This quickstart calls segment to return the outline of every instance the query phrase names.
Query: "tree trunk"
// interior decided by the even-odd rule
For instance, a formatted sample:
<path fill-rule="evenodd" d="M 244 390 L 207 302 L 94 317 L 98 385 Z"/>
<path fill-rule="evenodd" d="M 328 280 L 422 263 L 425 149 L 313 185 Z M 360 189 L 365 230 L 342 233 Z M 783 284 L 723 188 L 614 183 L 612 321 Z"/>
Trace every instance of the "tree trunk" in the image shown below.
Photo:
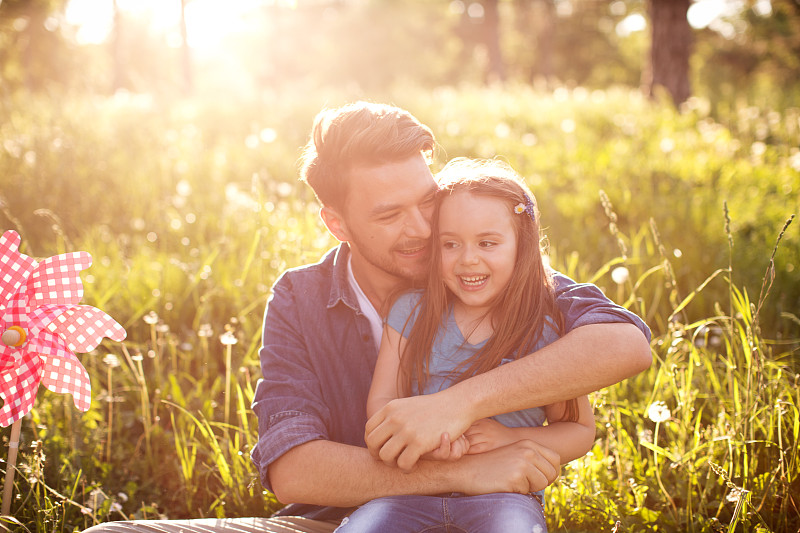
<path fill-rule="evenodd" d="M 484 11 L 483 30 L 484 42 L 486 49 L 488 58 L 487 73 L 487 82 L 501 82 L 505 81 L 505 70 L 500 43 L 500 35 L 499 12 L 498 0 L 483 0 Z"/>
<path fill-rule="evenodd" d="M 692 32 L 686 16 L 691 0 L 650 0 L 650 19 L 652 30 L 652 40 L 649 66 L 643 74 L 643 91 L 652 98 L 656 84 L 666 88 L 677 107 L 691 95 L 689 79 L 689 62 L 692 46 Z"/>
<path fill-rule="evenodd" d="M 125 82 L 122 34 L 122 15 L 117 0 L 113 0 L 113 26 L 111 39 L 112 71 L 111 93 L 114 93 L 125 86 Z"/>
<path fill-rule="evenodd" d="M 556 17 L 554 4 L 547 0 L 540 0 L 537 4 L 536 8 L 537 20 L 537 71 L 535 77 L 546 81 L 549 86 L 554 76 L 554 71 L 552 59 L 555 51 L 553 45 L 555 41 L 555 23 Z"/>
<path fill-rule="evenodd" d="M 181 50 L 182 78 L 182 88 L 185 96 L 191 95 L 194 88 L 190 48 L 188 42 L 188 36 L 185 12 L 186 7 L 190 0 L 181 0 L 181 16 L 180 23 L 182 42 Z"/>

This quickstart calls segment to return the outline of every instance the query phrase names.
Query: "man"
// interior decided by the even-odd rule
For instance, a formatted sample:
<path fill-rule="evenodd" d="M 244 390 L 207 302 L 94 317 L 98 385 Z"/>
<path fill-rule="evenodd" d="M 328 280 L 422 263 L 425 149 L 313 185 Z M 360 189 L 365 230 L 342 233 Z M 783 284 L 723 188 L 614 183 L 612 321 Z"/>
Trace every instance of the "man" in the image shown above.
<path fill-rule="evenodd" d="M 479 418 L 577 397 L 615 383 L 647 368 L 651 360 L 647 328 L 638 318 L 607 300 L 594 285 L 579 285 L 557 274 L 557 301 L 564 317 L 567 335 L 547 348 L 432 395 L 407 398 L 390 403 L 366 424 L 365 404 L 377 355 L 387 301 L 409 281 L 426 275 L 430 228 L 436 185 L 427 163 L 435 147 L 434 134 L 406 111 L 390 106 L 360 102 L 318 114 L 303 159 L 302 177 L 315 191 L 327 229 L 342 243 L 318 263 L 286 271 L 275 284 L 265 315 L 261 359 L 263 377 L 257 385 L 253 408 L 259 420 L 259 441 L 251 453 L 264 485 L 282 502 L 292 502 L 274 518 L 161 522 L 130 524 L 114 529 L 112 523 L 90 531 L 281 531 L 330 532 L 353 507 L 380 496 L 403 494 L 530 492 L 544 488 L 558 476 L 559 458 L 551 450 L 527 441 L 453 461 L 431 461 L 418 458 L 438 446 L 444 432 L 456 437 Z M 381 456 L 379 461 L 365 446 L 365 440 Z"/>

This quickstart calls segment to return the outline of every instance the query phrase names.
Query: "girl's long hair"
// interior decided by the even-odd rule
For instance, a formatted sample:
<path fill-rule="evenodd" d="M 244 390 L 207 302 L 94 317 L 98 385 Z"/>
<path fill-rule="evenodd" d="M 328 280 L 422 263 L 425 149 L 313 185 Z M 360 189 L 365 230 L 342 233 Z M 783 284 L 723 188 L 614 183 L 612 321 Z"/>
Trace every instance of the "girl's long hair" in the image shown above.
<path fill-rule="evenodd" d="M 548 317 L 552 318 L 558 336 L 563 335 L 563 318 L 556 304 L 551 271 L 545 267 L 542 256 L 538 207 L 534 197 L 517 173 L 509 166 L 501 161 L 458 158 L 449 162 L 436 176 L 440 188 L 432 221 L 432 249 L 428 282 L 418 305 L 418 314 L 408 335 L 408 340 L 401 357 L 399 386 L 406 395 L 411 395 L 415 383 L 418 391 L 423 391 L 429 377 L 430 355 L 437 333 L 444 325 L 449 308 L 455 297 L 445 284 L 442 276 L 438 218 L 442 200 L 456 191 L 467 191 L 472 194 L 500 199 L 507 205 L 512 218 L 517 241 L 517 255 L 514 269 L 508 284 L 490 305 L 490 315 L 493 332 L 484 347 L 459 366 L 453 379 L 455 383 L 497 367 L 504 358 L 516 358 L 528 355 L 542 335 Z M 567 404 L 567 420 L 577 420 L 577 403 L 573 400 Z M 515 213 L 515 206 L 526 205 L 531 202 L 530 212 Z"/>

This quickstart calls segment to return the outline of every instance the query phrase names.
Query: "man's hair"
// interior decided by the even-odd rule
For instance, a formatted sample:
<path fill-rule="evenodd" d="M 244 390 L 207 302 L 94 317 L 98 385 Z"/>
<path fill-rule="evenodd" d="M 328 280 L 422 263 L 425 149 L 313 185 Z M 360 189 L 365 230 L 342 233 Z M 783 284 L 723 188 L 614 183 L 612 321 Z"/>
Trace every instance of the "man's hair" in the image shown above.
<path fill-rule="evenodd" d="M 320 204 L 338 209 L 342 208 L 348 193 L 348 184 L 346 173 L 354 166 L 365 165 L 369 166 L 404 160 L 414 155 L 422 153 L 431 158 L 435 145 L 433 132 L 405 110 L 389 105 L 359 101 L 334 109 L 324 109 L 315 118 L 310 137 L 301 156 L 301 179 L 310 185 Z"/>

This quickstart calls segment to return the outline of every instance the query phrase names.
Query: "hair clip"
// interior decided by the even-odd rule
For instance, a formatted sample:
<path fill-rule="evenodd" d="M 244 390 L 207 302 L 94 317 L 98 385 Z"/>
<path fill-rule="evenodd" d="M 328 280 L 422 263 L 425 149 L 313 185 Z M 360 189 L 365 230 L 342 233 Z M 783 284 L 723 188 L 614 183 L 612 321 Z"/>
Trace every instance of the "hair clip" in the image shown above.
<path fill-rule="evenodd" d="M 525 196 L 526 202 L 524 203 L 521 202 L 514 207 L 514 213 L 517 214 L 527 213 L 530 217 L 532 221 L 536 221 L 533 203 L 526 193 Z"/>

